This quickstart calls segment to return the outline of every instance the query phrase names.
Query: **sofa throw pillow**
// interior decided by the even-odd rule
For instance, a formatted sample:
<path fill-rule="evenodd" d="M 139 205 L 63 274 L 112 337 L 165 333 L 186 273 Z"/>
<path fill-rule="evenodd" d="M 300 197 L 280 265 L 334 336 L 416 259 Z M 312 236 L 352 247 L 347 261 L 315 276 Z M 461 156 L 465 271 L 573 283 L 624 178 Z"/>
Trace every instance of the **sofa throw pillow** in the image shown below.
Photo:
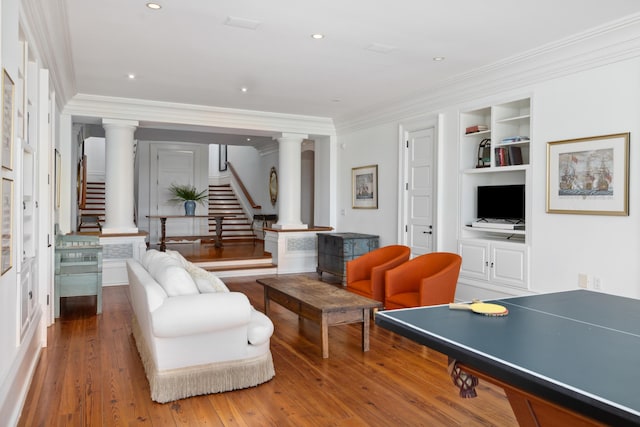
<path fill-rule="evenodd" d="M 169 264 L 161 267 L 156 270 L 155 279 L 165 291 L 169 297 L 184 295 L 191 295 L 200 293 L 196 284 L 190 275 L 183 267 Z"/>
<path fill-rule="evenodd" d="M 190 263 L 186 266 L 186 269 L 196 283 L 197 287 L 201 293 L 229 292 L 229 290 L 222 280 L 217 277 L 216 275 Z"/>
<path fill-rule="evenodd" d="M 141 257 L 140 261 L 143 267 L 147 270 L 149 270 L 150 265 L 152 264 L 154 260 L 158 258 L 163 256 L 163 253 L 155 249 L 150 249 L 145 252 Z"/>
<path fill-rule="evenodd" d="M 187 267 L 187 265 L 191 263 L 190 262 L 186 260 L 182 254 L 180 252 L 172 250 L 166 250 L 165 253 L 170 257 L 178 261 L 183 267 Z"/>

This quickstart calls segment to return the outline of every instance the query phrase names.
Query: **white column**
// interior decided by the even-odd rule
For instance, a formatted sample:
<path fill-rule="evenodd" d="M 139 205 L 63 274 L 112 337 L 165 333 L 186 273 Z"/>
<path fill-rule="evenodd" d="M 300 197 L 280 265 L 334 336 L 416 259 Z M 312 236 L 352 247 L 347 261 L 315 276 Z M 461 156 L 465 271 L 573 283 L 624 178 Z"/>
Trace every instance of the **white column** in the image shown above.
<path fill-rule="evenodd" d="M 278 139 L 279 145 L 279 160 L 278 187 L 278 199 L 279 203 L 278 216 L 278 221 L 272 228 L 285 230 L 300 229 L 305 229 L 309 226 L 301 222 L 301 161 L 302 143 L 309 135 L 293 134 L 284 134 Z"/>
<path fill-rule="evenodd" d="M 137 233 L 138 229 L 133 221 L 134 209 L 134 133 L 138 125 L 138 121 L 103 119 L 103 126 L 105 130 L 105 223 L 102 228 L 102 234 Z"/>

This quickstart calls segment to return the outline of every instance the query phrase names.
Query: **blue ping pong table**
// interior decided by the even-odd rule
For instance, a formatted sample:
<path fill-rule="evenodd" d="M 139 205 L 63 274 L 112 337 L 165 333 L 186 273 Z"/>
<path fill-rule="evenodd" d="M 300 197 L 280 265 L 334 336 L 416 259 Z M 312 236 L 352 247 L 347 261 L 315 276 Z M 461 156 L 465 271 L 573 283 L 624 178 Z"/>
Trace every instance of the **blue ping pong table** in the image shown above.
<path fill-rule="evenodd" d="M 490 317 L 459 310 L 449 310 L 447 305 L 385 311 L 376 313 L 376 324 L 456 359 L 462 369 L 483 379 L 492 381 L 504 388 L 520 425 L 545 425 L 544 419 L 558 420 L 576 417 L 585 425 L 602 423 L 608 425 L 640 425 L 640 300 L 615 296 L 586 290 L 569 291 L 486 301 L 504 305 L 510 311 L 506 317 Z"/>

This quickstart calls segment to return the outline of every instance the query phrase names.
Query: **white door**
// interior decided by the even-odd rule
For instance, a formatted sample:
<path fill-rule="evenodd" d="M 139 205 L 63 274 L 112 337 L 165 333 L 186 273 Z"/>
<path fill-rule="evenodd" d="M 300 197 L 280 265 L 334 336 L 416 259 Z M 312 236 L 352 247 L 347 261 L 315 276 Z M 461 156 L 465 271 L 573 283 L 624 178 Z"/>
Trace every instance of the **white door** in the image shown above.
<path fill-rule="evenodd" d="M 188 149 L 178 149 L 164 148 L 159 144 L 152 147 L 151 176 L 153 177 L 150 181 L 150 212 L 154 215 L 185 215 L 184 206 L 169 201 L 172 197 L 168 190 L 171 184 L 195 185 L 196 179 L 196 151 Z M 188 218 L 171 218 L 166 221 L 166 236 L 181 236 L 199 234 L 200 222 L 206 223 L 206 219 Z M 159 237 L 160 222 L 156 219 L 150 223 L 151 233 L 156 242 Z M 206 214 L 202 207 L 198 204 L 196 214 Z"/>
<path fill-rule="evenodd" d="M 412 257 L 432 252 L 434 248 L 434 180 L 435 174 L 434 165 L 436 133 L 436 128 L 434 124 L 426 129 L 408 132 L 406 143 L 406 179 L 404 204 L 406 208 L 405 223 L 406 243 L 411 249 Z"/>

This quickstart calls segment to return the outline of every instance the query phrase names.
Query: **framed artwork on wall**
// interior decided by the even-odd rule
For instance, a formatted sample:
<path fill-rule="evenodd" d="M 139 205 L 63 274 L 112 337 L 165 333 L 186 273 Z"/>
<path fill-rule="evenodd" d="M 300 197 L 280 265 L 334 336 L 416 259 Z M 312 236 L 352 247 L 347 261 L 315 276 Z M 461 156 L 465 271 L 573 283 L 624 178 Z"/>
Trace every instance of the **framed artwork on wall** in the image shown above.
<path fill-rule="evenodd" d="M 1 229 L 0 250 L 0 274 L 3 274 L 9 270 L 12 266 L 12 215 L 13 185 L 13 181 L 3 177 L 2 182 L 1 196 L 2 200 L 1 210 L 2 209 Z"/>
<path fill-rule="evenodd" d="M 548 142 L 547 149 L 547 195 L 546 212 L 551 213 L 604 215 L 616 215 L 625 216 L 629 214 L 629 133 L 615 134 L 568 140 Z"/>
<path fill-rule="evenodd" d="M 1 145 L 1 161 L 2 167 L 9 170 L 13 170 L 13 153 L 12 149 L 13 133 L 13 119 L 15 86 L 13 81 L 5 69 L 3 69 L 2 84 L 2 122 Z"/>
<path fill-rule="evenodd" d="M 355 209 L 378 209 L 378 165 L 371 165 L 357 168 L 352 168 L 352 207 Z"/>
<path fill-rule="evenodd" d="M 219 171 L 226 171 L 227 169 L 227 145 L 223 144 L 219 144 L 221 145 L 218 145 L 219 149 Z"/>

